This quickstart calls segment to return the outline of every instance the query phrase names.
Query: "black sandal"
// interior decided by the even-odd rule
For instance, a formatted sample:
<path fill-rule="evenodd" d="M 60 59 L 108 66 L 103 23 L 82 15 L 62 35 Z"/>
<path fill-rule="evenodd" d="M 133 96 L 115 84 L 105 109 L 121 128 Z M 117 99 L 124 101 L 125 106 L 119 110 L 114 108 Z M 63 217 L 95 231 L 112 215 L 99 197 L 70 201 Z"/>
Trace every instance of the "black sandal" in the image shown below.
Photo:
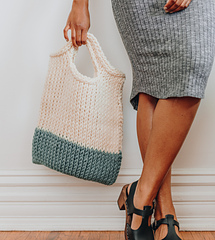
<path fill-rule="evenodd" d="M 167 224 L 168 226 L 168 232 L 165 238 L 161 239 L 164 240 L 183 240 L 176 234 L 174 225 L 176 225 L 178 227 L 178 231 L 180 229 L 179 226 L 179 222 L 175 220 L 174 221 L 174 217 L 172 214 L 168 214 L 164 216 L 166 217 L 161 219 L 156 221 L 156 220 L 153 222 L 152 227 L 154 231 L 155 234 L 155 232 L 161 224 Z"/>
<path fill-rule="evenodd" d="M 127 189 L 129 184 L 123 186 L 122 190 L 118 199 L 118 205 L 120 210 L 126 210 L 126 221 L 124 235 L 125 233 L 125 239 L 128 240 L 154 240 L 153 234 L 153 230 L 150 224 L 148 227 L 148 218 L 153 212 L 155 202 L 153 200 L 153 207 L 149 206 L 144 206 L 144 210 L 141 210 L 134 207 L 133 200 L 134 195 L 138 180 L 131 184 L 130 190 L 128 195 Z M 142 222 L 140 227 L 136 230 L 131 229 L 131 224 L 133 213 L 140 215 L 143 217 Z"/>
<path fill-rule="evenodd" d="M 129 184 L 124 185 L 122 189 L 117 202 L 120 210 L 126 210 L 126 218 L 125 229 L 124 233 L 125 237 L 126 240 L 130 240 L 127 232 L 128 228 L 131 224 L 132 216 L 133 210 L 134 212 L 133 198 L 137 184 L 138 180 L 134 182 L 131 185 L 130 190 L 128 195 L 128 188 Z"/>
<path fill-rule="evenodd" d="M 142 220 L 141 224 L 138 229 L 132 229 L 131 226 L 128 226 L 128 235 L 130 240 L 154 240 L 153 230 L 151 225 L 152 224 L 148 225 L 148 219 L 150 215 L 152 215 L 154 207 L 154 206 L 152 207 L 147 205 L 146 207 L 145 205 L 143 210 L 139 209 L 138 209 L 134 207 L 134 213 L 138 215 L 142 216 Z"/>

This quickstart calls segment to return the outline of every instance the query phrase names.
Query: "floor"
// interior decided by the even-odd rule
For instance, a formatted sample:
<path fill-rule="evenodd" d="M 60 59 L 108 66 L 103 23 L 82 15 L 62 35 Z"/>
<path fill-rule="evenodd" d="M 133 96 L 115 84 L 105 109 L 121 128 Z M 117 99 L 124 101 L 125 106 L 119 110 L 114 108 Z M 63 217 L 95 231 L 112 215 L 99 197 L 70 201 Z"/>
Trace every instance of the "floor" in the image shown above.
<path fill-rule="evenodd" d="M 95 231 L 64 231 L 60 232 L 50 231 L 43 232 L 45 231 L 36 231 L 32 232 L 28 231 L 0 231 L 0 240 L 72 240 L 124 240 L 124 233 L 121 231 L 103 231 L 99 232 Z M 215 232 L 183 232 L 181 231 L 184 240 L 215 240 Z"/>

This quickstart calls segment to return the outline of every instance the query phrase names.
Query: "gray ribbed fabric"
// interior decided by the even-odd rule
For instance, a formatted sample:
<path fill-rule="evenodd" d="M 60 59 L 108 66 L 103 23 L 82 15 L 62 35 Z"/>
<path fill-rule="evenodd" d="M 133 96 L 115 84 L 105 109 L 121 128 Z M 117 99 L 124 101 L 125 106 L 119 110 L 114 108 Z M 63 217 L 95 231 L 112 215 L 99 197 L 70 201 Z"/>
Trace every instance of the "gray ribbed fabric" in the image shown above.
<path fill-rule="evenodd" d="M 186 9 L 173 13 L 166 13 L 163 8 L 167 0 L 112 0 L 112 7 L 114 16 L 118 29 L 132 65 L 133 79 L 132 91 L 130 97 L 130 102 L 135 110 L 137 110 L 138 104 L 138 93 L 143 92 L 158 98 L 190 96 L 200 98 L 204 98 L 207 81 L 211 71 L 215 54 L 215 0 L 192 0 L 190 4 Z"/>

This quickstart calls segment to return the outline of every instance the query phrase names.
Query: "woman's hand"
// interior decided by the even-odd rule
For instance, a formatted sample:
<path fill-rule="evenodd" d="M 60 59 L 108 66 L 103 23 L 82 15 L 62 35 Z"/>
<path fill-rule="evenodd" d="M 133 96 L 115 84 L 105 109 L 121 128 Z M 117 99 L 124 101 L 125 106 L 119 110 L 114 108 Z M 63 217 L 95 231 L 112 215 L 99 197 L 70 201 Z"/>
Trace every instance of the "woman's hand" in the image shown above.
<path fill-rule="evenodd" d="M 192 0 L 168 0 L 164 7 L 165 11 L 170 13 L 179 11 L 184 9 L 188 7 L 188 6 Z"/>
<path fill-rule="evenodd" d="M 81 44 L 86 44 L 87 36 L 87 32 L 90 27 L 90 16 L 88 8 L 88 0 L 73 0 L 72 9 L 67 20 L 66 26 L 65 27 L 63 31 L 64 33 L 64 38 L 69 42 L 68 33 L 69 28 L 71 30 L 71 34 L 72 44 L 76 47 L 83 45 Z"/>

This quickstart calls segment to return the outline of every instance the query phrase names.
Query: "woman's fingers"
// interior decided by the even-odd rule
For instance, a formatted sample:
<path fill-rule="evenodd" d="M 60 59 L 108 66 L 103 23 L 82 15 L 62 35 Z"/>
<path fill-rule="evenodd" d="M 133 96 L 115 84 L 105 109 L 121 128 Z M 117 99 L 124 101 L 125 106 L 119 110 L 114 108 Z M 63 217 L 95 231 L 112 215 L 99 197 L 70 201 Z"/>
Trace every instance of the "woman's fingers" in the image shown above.
<path fill-rule="evenodd" d="M 71 30 L 71 38 L 73 46 L 78 47 L 77 43 L 76 42 L 76 31 L 74 27 L 72 27 Z"/>
<path fill-rule="evenodd" d="M 174 9 L 174 13 L 175 12 L 182 10 L 186 8 L 187 1 L 185 0 L 184 0 L 180 6 L 178 8 Z M 171 12 L 172 12 L 172 11 L 171 10 Z"/>
<path fill-rule="evenodd" d="M 86 44 L 87 38 L 87 29 L 83 29 L 82 32 L 82 44 Z"/>
<path fill-rule="evenodd" d="M 65 41 L 69 41 L 68 32 L 68 31 L 70 28 L 70 27 L 68 23 L 63 30 L 64 34 L 64 38 L 67 40 Z"/>
<path fill-rule="evenodd" d="M 184 0 L 169 0 L 165 6 L 166 7 L 168 8 L 164 10 L 167 10 L 165 11 L 172 12 L 176 10 L 174 9 L 180 8 L 181 10 L 181 5 L 183 1 L 184 3 Z"/>
<path fill-rule="evenodd" d="M 86 44 L 87 38 L 87 34 L 88 30 L 84 28 L 85 29 L 77 29 L 73 28 L 73 32 L 72 30 L 73 33 L 71 37 L 73 45 L 77 47 L 81 46 L 82 44 Z"/>
<path fill-rule="evenodd" d="M 78 46 L 81 46 L 82 44 L 82 29 L 80 28 L 76 28 L 76 42 Z"/>
<path fill-rule="evenodd" d="M 184 0 L 183 2 L 182 0 L 181 7 L 182 8 L 178 8 L 174 10 L 176 11 L 183 10 L 183 9 L 187 8 L 192 0 Z"/>
<path fill-rule="evenodd" d="M 187 0 L 185 5 L 186 5 L 187 8 L 192 0 Z"/>
<path fill-rule="evenodd" d="M 165 6 L 164 7 L 164 8 L 166 12 L 171 12 L 169 13 L 179 11 L 186 8 L 189 4 L 192 1 L 190 0 L 168 0 Z"/>

